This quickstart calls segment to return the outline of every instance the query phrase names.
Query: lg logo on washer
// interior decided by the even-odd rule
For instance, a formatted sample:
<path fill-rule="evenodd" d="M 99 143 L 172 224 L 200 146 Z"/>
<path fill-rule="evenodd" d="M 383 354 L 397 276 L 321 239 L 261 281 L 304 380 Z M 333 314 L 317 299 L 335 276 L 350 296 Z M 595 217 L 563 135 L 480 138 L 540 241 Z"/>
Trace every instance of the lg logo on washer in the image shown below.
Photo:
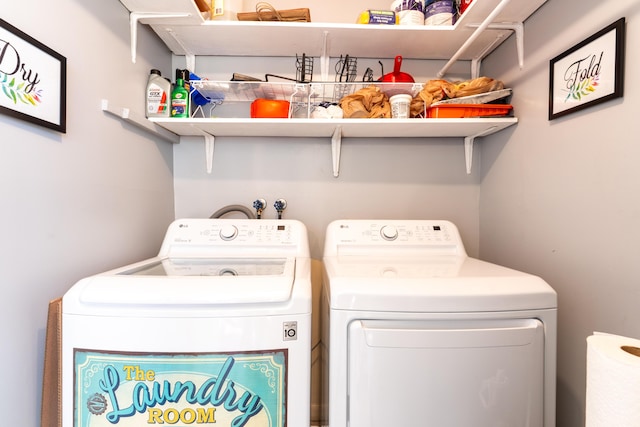
<path fill-rule="evenodd" d="M 76 412 L 74 425 L 78 427 L 104 427 L 109 426 L 130 427 L 142 425 L 208 425 L 212 424 L 234 427 L 269 426 L 284 426 L 286 403 L 285 392 L 287 350 L 272 350 L 253 353 L 215 354 L 119 354 L 75 349 L 76 379 L 74 393 Z"/>
<path fill-rule="evenodd" d="M 286 341 L 297 340 L 297 321 L 293 321 L 291 322 L 284 322 L 283 325 L 283 340 Z"/>

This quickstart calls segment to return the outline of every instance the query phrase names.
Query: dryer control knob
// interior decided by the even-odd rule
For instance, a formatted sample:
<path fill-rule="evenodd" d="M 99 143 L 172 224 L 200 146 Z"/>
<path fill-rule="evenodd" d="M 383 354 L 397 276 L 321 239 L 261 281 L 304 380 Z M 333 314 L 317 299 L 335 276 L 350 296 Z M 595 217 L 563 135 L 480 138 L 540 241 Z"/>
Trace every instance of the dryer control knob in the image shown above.
<path fill-rule="evenodd" d="M 393 226 L 383 226 L 380 231 L 381 235 L 385 240 L 389 240 L 390 241 L 395 240 L 398 236 L 398 230 Z"/>
<path fill-rule="evenodd" d="M 222 227 L 219 234 L 222 239 L 227 241 L 235 239 L 237 237 L 238 231 L 236 227 L 232 225 L 227 225 Z"/>

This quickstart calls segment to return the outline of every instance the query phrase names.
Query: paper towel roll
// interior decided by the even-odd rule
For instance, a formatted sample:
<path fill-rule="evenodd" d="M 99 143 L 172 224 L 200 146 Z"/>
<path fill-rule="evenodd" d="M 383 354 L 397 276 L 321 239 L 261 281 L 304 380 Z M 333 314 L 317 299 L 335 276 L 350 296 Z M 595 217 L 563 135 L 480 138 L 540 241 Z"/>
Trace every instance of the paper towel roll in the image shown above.
<path fill-rule="evenodd" d="M 640 340 L 614 335 L 595 333 L 587 338 L 587 374 L 585 427 L 640 427 Z"/>

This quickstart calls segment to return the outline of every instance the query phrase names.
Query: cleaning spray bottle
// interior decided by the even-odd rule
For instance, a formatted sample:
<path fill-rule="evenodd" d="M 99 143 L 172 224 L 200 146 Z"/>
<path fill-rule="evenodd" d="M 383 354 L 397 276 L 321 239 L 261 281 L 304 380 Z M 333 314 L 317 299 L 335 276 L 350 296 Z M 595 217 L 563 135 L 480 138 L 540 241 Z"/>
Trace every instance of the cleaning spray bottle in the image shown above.
<path fill-rule="evenodd" d="M 190 114 L 189 95 L 188 91 L 185 88 L 185 83 L 183 78 L 177 78 L 171 97 L 171 117 L 178 118 L 188 118 Z"/>
<path fill-rule="evenodd" d="M 161 76 L 161 72 L 155 68 L 150 71 L 146 89 L 146 117 L 169 117 L 170 112 L 171 82 Z"/>

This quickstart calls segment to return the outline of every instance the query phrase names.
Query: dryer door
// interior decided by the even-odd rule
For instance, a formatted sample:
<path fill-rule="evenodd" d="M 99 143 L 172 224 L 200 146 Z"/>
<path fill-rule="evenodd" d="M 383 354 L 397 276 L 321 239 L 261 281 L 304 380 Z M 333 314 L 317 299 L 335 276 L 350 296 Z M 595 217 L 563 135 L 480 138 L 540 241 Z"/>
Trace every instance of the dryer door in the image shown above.
<path fill-rule="evenodd" d="M 501 320 L 451 321 L 403 321 L 363 320 L 352 322 L 349 328 L 348 371 L 349 427 L 386 427 L 391 426 L 416 427 L 543 427 L 543 400 L 544 326 L 538 319 L 506 319 Z"/>

